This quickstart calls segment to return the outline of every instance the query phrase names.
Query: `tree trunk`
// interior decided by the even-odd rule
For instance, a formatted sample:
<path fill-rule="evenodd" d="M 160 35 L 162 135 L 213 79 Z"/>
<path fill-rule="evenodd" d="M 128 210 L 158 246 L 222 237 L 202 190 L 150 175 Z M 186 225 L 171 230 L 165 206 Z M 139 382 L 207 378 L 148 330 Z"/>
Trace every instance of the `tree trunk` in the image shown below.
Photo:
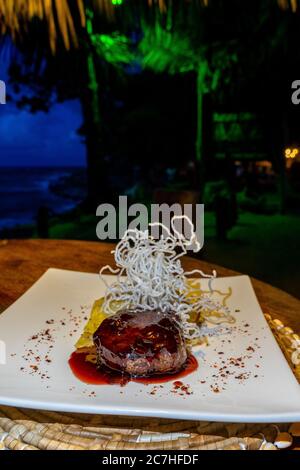
<path fill-rule="evenodd" d="M 279 148 L 278 160 L 279 170 L 279 190 L 280 206 L 279 210 L 281 215 L 285 214 L 286 210 L 287 188 L 287 184 L 286 165 L 284 148 L 289 144 L 290 140 L 288 124 L 288 117 L 284 111 L 282 118 L 283 136 L 283 147 L 282 144 Z"/>
<path fill-rule="evenodd" d="M 85 82 L 82 87 L 81 102 L 84 119 L 84 134 L 86 139 L 87 161 L 88 205 L 93 211 L 101 202 L 106 202 L 107 192 L 107 182 L 103 150 L 103 129 L 100 111 L 100 103 L 99 88 L 94 60 L 93 53 L 88 50 L 88 55 L 84 57 L 84 67 L 83 74 Z"/>
<path fill-rule="evenodd" d="M 104 157 L 105 157 L 104 141 L 103 120 L 101 114 L 101 97 L 99 91 L 99 79 L 95 62 L 95 55 L 92 43 L 93 27 L 93 20 L 94 16 L 91 10 L 86 9 L 87 27 L 86 29 L 87 35 L 84 42 L 85 46 L 82 57 L 82 85 L 81 102 L 84 119 L 84 133 L 86 140 L 87 159 L 88 205 L 93 211 L 100 203 L 107 202 L 108 193 L 107 170 Z"/>
<path fill-rule="evenodd" d="M 205 172 L 205 168 L 203 154 L 203 107 L 204 87 L 204 83 L 205 77 L 207 70 L 207 63 L 204 61 L 199 64 L 197 72 L 197 126 L 196 149 L 196 164 L 198 171 L 198 175 L 199 187 L 202 197 L 204 192 Z"/>

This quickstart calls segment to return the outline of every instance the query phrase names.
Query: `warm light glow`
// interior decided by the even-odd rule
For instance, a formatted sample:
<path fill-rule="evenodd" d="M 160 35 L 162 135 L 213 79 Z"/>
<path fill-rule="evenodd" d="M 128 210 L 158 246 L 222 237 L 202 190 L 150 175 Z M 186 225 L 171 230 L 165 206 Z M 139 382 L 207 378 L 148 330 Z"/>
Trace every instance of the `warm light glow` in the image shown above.
<path fill-rule="evenodd" d="M 285 149 L 285 157 L 288 159 L 294 159 L 299 153 L 299 149 L 297 148 L 289 148 Z"/>

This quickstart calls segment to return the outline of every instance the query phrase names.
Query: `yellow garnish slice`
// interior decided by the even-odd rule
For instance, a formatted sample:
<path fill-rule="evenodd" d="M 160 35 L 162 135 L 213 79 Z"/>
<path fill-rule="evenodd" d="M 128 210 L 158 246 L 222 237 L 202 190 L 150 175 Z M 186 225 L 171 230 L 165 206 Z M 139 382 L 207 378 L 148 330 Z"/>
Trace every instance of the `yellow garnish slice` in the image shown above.
<path fill-rule="evenodd" d="M 92 308 L 89 320 L 88 321 L 80 338 L 75 345 L 77 349 L 88 348 L 93 348 L 94 346 L 93 339 L 93 335 L 101 324 L 107 317 L 107 316 L 103 310 L 103 306 L 104 298 L 99 298 L 101 299 L 95 301 Z"/>

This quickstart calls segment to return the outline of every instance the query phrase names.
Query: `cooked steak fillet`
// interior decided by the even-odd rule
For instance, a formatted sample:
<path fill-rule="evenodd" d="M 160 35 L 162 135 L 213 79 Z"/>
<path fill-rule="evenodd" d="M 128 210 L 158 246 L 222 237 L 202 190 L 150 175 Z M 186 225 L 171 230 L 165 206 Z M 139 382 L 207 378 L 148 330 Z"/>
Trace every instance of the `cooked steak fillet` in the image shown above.
<path fill-rule="evenodd" d="M 104 320 L 94 335 L 94 341 L 97 351 L 98 365 L 137 377 L 145 377 L 157 374 L 170 374 L 179 371 L 183 366 L 187 358 L 187 352 L 183 336 L 180 328 L 173 312 L 163 313 L 157 310 L 142 312 L 122 311 Z"/>

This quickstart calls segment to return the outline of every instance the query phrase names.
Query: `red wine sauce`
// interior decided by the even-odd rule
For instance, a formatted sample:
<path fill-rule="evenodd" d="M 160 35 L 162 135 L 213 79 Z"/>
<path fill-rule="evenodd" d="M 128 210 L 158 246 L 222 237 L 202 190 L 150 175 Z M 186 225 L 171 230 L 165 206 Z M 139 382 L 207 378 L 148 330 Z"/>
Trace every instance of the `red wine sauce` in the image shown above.
<path fill-rule="evenodd" d="M 178 372 L 174 374 L 157 375 L 155 376 L 140 378 L 131 377 L 108 369 L 100 369 L 96 367 L 96 365 L 86 361 L 86 353 L 81 353 L 73 352 L 69 360 L 69 364 L 72 371 L 75 376 L 84 383 L 96 385 L 110 385 L 117 384 L 123 386 L 131 381 L 146 384 L 159 384 L 171 381 L 177 380 L 186 376 L 194 372 L 198 367 L 198 360 L 192 355 L 189 356 L 183 368 Z"/>

